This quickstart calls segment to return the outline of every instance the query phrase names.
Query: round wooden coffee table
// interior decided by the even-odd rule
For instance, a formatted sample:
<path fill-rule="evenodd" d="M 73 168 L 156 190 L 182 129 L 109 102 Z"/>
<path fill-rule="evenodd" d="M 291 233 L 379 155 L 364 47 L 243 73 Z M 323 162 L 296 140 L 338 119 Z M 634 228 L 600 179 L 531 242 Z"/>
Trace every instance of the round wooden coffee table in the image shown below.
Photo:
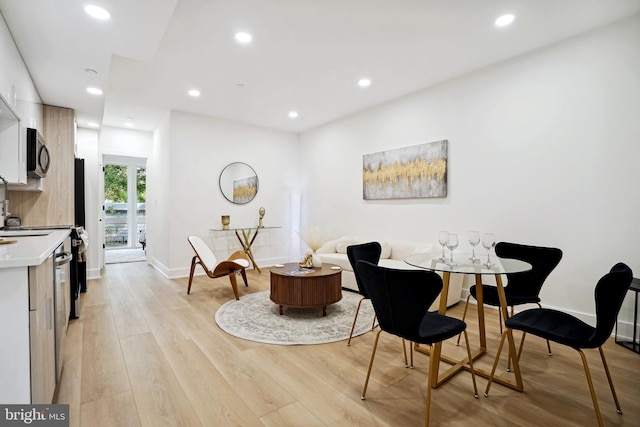
<path fill-rule="evenodd" d="M 321 268 L 302 268 L 296 263 L 289 263 L 281 267 L 271 267 L 270 272 L 270 299 L 279 306 L 279 314 L 283 315 L 283 306 L 301 308 L 323 307 L 323 316 L 326 316 L 326 309 L 328 305 L 336 303 L 342 299 L 341 275 L 342 269 L 333 264 L 324 263 Z M 305 274 L 299 274 L 305 270 L 313 270 Z"/>

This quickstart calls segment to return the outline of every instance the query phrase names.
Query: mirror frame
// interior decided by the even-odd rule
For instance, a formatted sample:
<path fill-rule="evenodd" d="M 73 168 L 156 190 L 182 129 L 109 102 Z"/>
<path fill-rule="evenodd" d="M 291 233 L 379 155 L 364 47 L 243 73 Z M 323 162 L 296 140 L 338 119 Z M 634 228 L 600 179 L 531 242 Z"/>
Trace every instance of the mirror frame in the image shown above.
<path fill-rule="evenodd" d="M 256 172 L 251 166 L 243 162 L 232 162 L 223 168 L 219 177 L 219 187 L 221 192 L 225 199 L 234 204 L 246 204 L 252 201 L 258 193 L 259 185 L 259 180 Z M 228 184 L 242 180 L 246 180 L 248 185 L 239 188 L 247 188 L 248 194 L 244 197 L 241 195 L 234 197 L 234 188 L 225 191 L 224 187 L 230 185 Z M 238 168 L 247 173 L 242 173 L 236 177 L 230 174 L 235 173 Z M 251 184 L 255 184 L 255 192 L 250 189 L 254 186 Z M 255 183 L 251 181 L 255 177 Z"/>

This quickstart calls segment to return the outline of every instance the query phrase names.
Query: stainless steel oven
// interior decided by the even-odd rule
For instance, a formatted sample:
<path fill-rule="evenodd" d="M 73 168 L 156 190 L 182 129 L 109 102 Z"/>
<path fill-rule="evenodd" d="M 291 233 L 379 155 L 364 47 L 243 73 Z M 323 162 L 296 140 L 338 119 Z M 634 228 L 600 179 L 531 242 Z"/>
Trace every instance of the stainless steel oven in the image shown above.
<path fill-rule="evenodd" d="M 55 338 L 56 384 L 60 381 L 62 370 L 63 360 L 62 360 L 67 328 L 69 320 L 70 294 L 70 263 L 72 259 L 71 246 L 71 240 L 69 237 L 55 250 L 54 267 L 54 282 Z"/>

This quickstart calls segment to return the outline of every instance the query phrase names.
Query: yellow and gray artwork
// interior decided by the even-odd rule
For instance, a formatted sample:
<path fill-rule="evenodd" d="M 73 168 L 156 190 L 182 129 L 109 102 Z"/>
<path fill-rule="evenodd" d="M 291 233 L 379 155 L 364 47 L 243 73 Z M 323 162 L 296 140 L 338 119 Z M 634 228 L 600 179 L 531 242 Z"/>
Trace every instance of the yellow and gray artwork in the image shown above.
<path fill-rule="evenodd" d="M 233 202 L 236 203 L 243 204 L 248 202 L 252 200 L 255 196 L 257 192 L 257 176 L 253 176 L 233 181 Z"/>
<path fill-rule="evenodd" d="M 363 200 L 447 197 L 447 182 L 448 140 L 433 142 L 370 154 L 363 155 Z"/>

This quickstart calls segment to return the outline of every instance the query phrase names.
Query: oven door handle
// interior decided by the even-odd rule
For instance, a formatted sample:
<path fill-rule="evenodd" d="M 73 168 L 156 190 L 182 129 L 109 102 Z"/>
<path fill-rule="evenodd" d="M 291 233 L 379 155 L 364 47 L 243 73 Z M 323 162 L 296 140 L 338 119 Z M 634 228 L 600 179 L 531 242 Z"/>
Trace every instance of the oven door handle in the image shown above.
<path fill-rule="evenodd" d="M 71 253 L 67 252 L 63 252 L 61 253 L 56 255 L 55 266 L 59 267 L 68 263 L 72 260 L 73 257 Z"/>

